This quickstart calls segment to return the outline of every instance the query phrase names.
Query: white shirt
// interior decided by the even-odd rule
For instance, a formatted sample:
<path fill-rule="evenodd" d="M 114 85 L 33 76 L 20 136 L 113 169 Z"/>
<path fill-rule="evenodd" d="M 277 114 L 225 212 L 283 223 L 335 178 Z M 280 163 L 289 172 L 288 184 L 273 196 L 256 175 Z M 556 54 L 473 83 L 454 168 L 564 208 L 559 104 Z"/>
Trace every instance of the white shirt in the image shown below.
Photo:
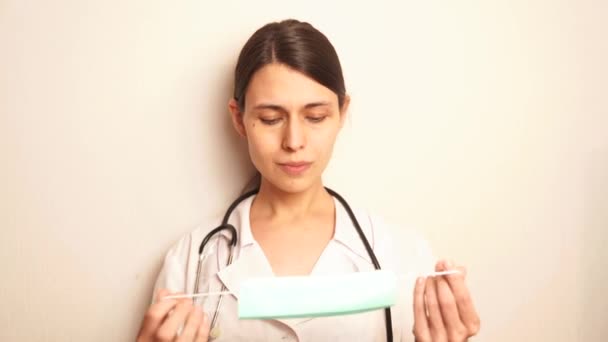
<path fill-rule="evenodd" d="M 234 210 L 229 221 L 238 231 L 238 241 L 234 251 L 233 263 L 227 267 L 228 249 L 226 241 L 220 238 L 211 241 L 205 248 L 205 253 L 211 253 L 203 264 L 198 292 L 220 291 L 223 285 L 232 293 L 223 297 L 217 323 L 220 334 L 214 341 L 298 341 L 302 342 L 335 341 L 386 341 L 385 315 L 383 309 L 356 314 L 326 317 L 268 320 L 238 320 L 238 287 L 244 279 L 257 276 L 274 276 L 270 265 L 258 243 L 253 238 L 249 218 L 251 205 L 255 195 L 241 202 Z M 426 241 L 411 231 L 398 232 L 376 217 L 372 216 L 364 210 L 353 210 L 382 268 L 395 271 L 399 275 L 409 275 L 400 284 L 400 291 L 397 303 L 391 307 L 393 334 L 394 341 L 415 341 L 412 334 L 413 320 L 413 292 L 415 276 L 433 271 L 434 259 Z M 331 274 L 374 270 L 373 264 L 346 211 L 339 201 L 335 200 L 336 214 L 334 235 L 316 263 L 311 274 Z M 173 292 L 193 293 L 199 256 L 199 245 L 208 232 L 221 224 L 221 217 L 196 229 L 182 237 L 168 252 L 155 285 L 154 294 L 161 288 L 166 288 Z M 202 304 L 211 319 L 215 310 L 218 297 L 207 297 Z M 229 233 L 224 230 L 222 234 L 228 237 Z"/>

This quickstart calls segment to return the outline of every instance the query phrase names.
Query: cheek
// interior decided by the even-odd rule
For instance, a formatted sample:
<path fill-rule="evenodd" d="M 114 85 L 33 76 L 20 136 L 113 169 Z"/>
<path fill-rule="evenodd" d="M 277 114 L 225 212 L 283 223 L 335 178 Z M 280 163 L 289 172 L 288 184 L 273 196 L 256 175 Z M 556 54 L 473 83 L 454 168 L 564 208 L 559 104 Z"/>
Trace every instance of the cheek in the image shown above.
<path fill-rule="evenodd" d="M 248 145 L 250 156 L 253 162 L 258 165 L 267 163 L 272 162 L 272 156 L 277 148 L 275 138 L 272 134 L 263 133 L 256 130 L 253 126 L 248 135 Z"/>
<path fill-rule="evenodd" d="M 316 152 L 323 160 L 327 162 L 327 161 L 331 156 L 336 139 L 337 135 L 337 130 L 328 130 L 322 134 L 318 134 L 314 136 L 313 144 L 315 148 Z"/>

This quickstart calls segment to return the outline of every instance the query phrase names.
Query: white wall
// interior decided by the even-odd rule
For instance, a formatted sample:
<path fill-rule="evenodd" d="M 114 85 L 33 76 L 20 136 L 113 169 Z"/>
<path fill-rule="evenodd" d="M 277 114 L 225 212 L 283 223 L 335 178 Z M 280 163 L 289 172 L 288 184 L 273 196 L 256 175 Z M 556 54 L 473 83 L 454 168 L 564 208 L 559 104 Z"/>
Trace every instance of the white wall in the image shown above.
<path fill-rule="evenodd" d="M 604 1 L 474 1 L 378 2 L 374 5 L 321 1 L 290 3 L 283 1 L 1 1 L 0 6 L 0 282 L 0 341 L 127 341 L 134 337 L 164 252 L 176 239 L 206 217 L 220 214 L 252 173 L 243 145 L 231 131 L 225 106 L 231 90 L 232 71 L 239 49 L 254 29 L 271 20 L 293 17 L 310 21 L 330 37 L 341 57 L 352 102 L 351 119 L 341 136 L 325 180 L 349 199 L 404 225 L 413 223 L 429 238 L 438 256 L 449 256 L 469 266 L 471 285 L 483 320 L 479 341 L 598 341 L 608 338 L 608 299 L 604 291 L 608 276 L 605 266 L 608 219 L 608 21 L 608 4 Z"/>

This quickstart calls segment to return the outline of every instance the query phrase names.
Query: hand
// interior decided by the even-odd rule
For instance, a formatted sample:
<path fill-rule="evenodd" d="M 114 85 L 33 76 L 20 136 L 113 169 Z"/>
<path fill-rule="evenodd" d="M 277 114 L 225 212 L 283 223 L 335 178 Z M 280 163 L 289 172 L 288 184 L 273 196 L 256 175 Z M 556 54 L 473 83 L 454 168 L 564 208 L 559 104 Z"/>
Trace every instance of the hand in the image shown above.
<path fill-rule="evenodd" d="M 435 267 L 436 271 L 458 270 L 462 273 L 457 274 L 424 278 L 418 278 L 414 290 L 414 324 L 413 331 L 416 342 L 462 342 L 478 333 L 480 326 L 480 321 L 469 292 L 465 283 L 466 271 L 464 267 L 455 267 L 451 261 L 439 261 Z"/>
<path fill-rule="evenodd" d="M 175 342 L 207 342 L 209 334 L 209 320 L 206 314 L 203 313 L 201 308 L 194 305 L 191 299 L 182 299 L 178 300 L 172 299 L 163 300 L 162 298 L 170 294 L 167 290 L 163 289 L 158 292 L 156 302 L 150 306 L 145 315 L 137 338 L 138 342 L 174 341 Z M 178 329 L 183 326 L 183 328 L 178 337 Z"/>

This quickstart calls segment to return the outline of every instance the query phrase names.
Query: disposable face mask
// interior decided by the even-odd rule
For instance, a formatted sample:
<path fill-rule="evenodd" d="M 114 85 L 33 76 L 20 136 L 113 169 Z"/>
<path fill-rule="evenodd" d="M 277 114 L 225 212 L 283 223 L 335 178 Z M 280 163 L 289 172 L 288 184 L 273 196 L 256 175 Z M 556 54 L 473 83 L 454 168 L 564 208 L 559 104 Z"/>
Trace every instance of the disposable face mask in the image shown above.
<path fill-rule="evenodd" d="M 358 313 L 392 306 L 395 302 L 397 297 L 397 277 L 393 272 L 382 270 L 369 272 L 358 272 L 340 275 L 316 276 L 302 276 L 253 278 L 243 282 L 239 293 L 238 308 L 239 318 L 245 319 L 291 318 L 300 317 L 317 317 Z"/>
<path fill-rule="evenodd" d="M 238 297 L 238 315 L 240 319 L 267 319 L 328 316 L 352 314 L 390 307 L 395 304 L 397 298 L 399 279 L 408 279 L 412 280 L 416 277 L 410 274 L 398 276 L 393 271 L 383 270 L 366 272 L 358 272 L 339 275 L 250 278 L 242 283 Z M 165 299 L 192 298 L 222 295 L 228 295 L 232 293 L 224 291 L 182 295 L 174 295 L 165 297 Z M 423 276 L 440 276 L 460 273 L 456 270 L 429 273 Z"/>

